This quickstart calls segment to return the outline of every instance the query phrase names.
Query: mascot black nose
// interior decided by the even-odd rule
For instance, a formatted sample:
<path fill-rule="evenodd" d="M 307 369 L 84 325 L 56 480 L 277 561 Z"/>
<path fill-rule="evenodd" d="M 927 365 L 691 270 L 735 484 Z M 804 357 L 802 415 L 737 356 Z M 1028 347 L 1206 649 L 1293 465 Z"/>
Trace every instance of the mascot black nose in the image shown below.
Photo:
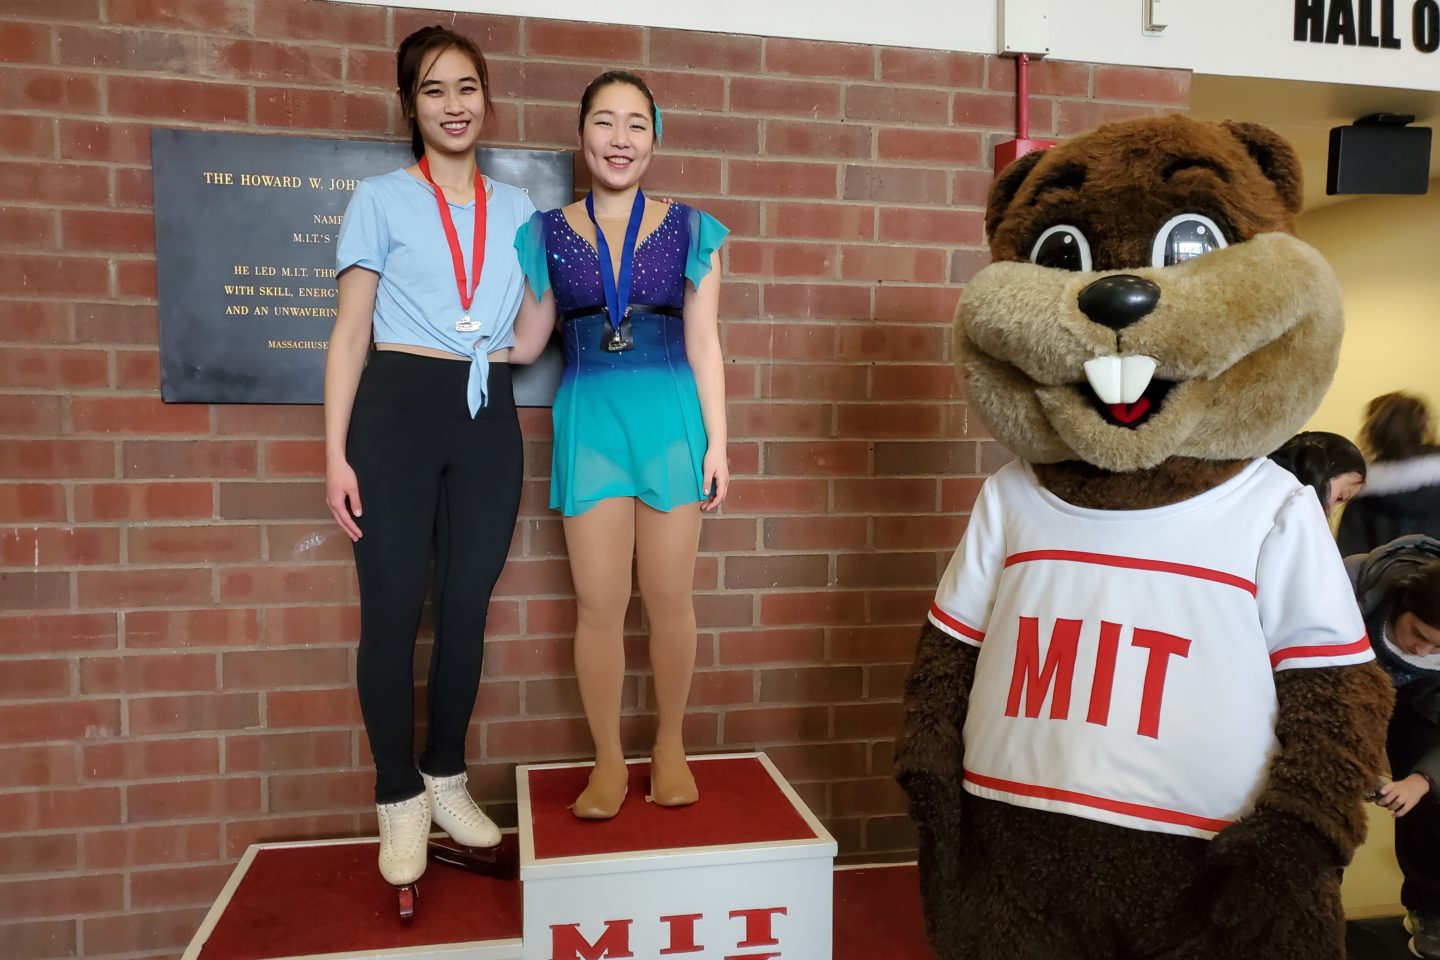
<path fill-rule="evenodd" d="M 1078 298 L 1078 307 L 1091 320 L 1115 330 L 1120 330 L 1142 319 L 1153 311 L 1161 296 L 1161 288 L 1151 281 L 1132 275 L 1114 275 L 1097 280 L 1084 288 Z"/>

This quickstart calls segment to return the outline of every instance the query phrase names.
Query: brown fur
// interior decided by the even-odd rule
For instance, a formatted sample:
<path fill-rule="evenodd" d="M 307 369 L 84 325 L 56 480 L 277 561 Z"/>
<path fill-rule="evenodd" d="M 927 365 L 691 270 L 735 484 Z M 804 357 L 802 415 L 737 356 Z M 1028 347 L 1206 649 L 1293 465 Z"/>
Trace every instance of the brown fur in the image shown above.
<path fill-rule="evenodd" d="M 1068 503 L 1085 508 L 1113 510 L 1145 509 L 1164 506 L 1185 500 L 1228 480 L 1242 470 L 1248 461 L 1207 461 L 1175 457 L 1147 470 L 1116 474 L 1079 461 L 1035 465 L 1036 474 L 1042 485 Z"/>
<path fill-rule="evenodd" d="M 1180 115 L 1113 123 L 1053 149 L 1028 155 L 997 183 L 987 210 L 986 226 L 995 260 L 1025 260 L 1043 228 L 1055 222 L 1074 222 L 1101 242 L 1092 242 L 1096 271 L 1120 270 L 1149 263 L 1152 234 L 1175 212 L 1185 210 L 1206 214 L 1244 239 L 1268 232 L 1293 232 L 1293 219 L 1302 202 L 1300 164 L 1292 149 L 1272 132 L 1252 124 L 1202 124 Z M 1204 164 L 1171 171 L 1178 161 L 1198 159 Z"/>
<path fill-rule="evenodd" d="M 933 945 L 954 943 L 962 933 L 951 894 L 957 883 L 962 795 L 960 779 L 963 750 L 960 735 L 979 652 L 927 624 L 922 631 L 912 669 L 906 683 L 904 732 L 897 744 L 896 777 L 910 798 L 910 813 L 919 831 L 919 867 L 927 932 Z"/>
<path fill-rule="evenodd" d="M 1346 668 L 1285 670 L 1277 675 L 1278 716 L 1276 730 L 1282 753 L 1271 763 L 1269 784 L 1256 805 L 1256 815 L 1279 814 L 1306 823 L 1332 845 L 1344 864 L 1365 837 L 1366 818 L 1355 798 L 1373 787 L 1384 763 L 1376 744 L 1383 744 L 1394 701 L 1394 690 L 1384 671 L 1373 662 Z"/>
<path fill-rule="evenodd" d="M 1246 124 L 1211 125 L 1172 117 L 1115 124 L 1011 165 L 993 186 L 986 220 L 995 262 L 968 286 L 957 321 L 958 357 L 971 402 L 994 436 L 1033 465 L 1041 484 L 1066 502 L 1095 509 L 1134 510 L 1179 502 L 1221 484 L 1295 431 L 1314 410 L 1333 373 L 1342 328 L 1338 287 L 1319 254 L 1287 235 L 1301 204 L 1300 165 L 1288 145 L 1266 129 Z M 979 652 L 927 624 L 906 689 L 905 729 L 897 745 L 896 768 L 919 830 L 921 879 L 928 933 L 941 960 L 1342 960 L 1344 936 L 1337 877 L 1365 833 L 1361 796 L 1378 775 L 1393 691 L 1375 664 L 1276 673 L 1278 753 L 1252 812 L 1211 841 L 1142 831 L 980 799 L 962 791 L 963 725 Z M 1117 426 L 1097 413 L 1081 367 L 1092 356 L 1139 354 L 1156 358 L 1158 378 L 1177 384 L 1138 430 Z M 1081 288 L 1109 272 L 1141 276 L 1161 286 L 1161 299 L 1150 315 L 1118 332 L 1090 321 L 1075 303 Z M 1230 247 L 1172 267 L 1149 266 L 1155 230 L 1178 212 L 1202 212 L 1225 230 Z M 1029 252 L 1043 229 L 1058 222 L 1081 226 L 1090 242 L 1094 271 L 1071 273 L 1028 264 Z"/>
<path fill-rule="evenodd" d="M 971 402 L 990 431 L 1023 458 L 1039 464 L 1075 458 L 1115 472 L 1148 469 L 1171 457 L 1230 459 L 1265 455 L 1299 429 L 1317 406 L 1334 373 L 1343 326 L 1341 296 L 1334 274 L 1316 251 L 1289 235 L 1298 198 L 1298 162 L 1284 142 L 1253 125 L 1216 126 L 1177 117 L 1115 124 L 1029 161 L 1024 178 L 1008 171 L 993 190 L 988 214 L 994 263 L 974 277 L 960 304 L 956 346 Z M 1114 426 L 1094 409 L 1082 365 L 1095 356 L 1147 355 L 1157 360 L 1156 378 L 1177 384 L 1153 416 L 1137 429 Z M 1158 306 L 1146 318 L 1118 332 L 1088 319 L 1076 305 L 1080 290 L 1102 276 L 1122 273 L 1156 282 L 1163 291 Z M 1206 214 L 1226 232 L 1231 246 L 1176 266 L 1150 266 L 1153 237 L 1176 213 Z M 1038 267 L 1027 262 L 1036 239 L 1047 227 L 1064 223 L 1079 227 L 1089 239 L 1095 270 L 1082 274 Z M 1164 175 L 1179 162 L 1201 164 Z"/>

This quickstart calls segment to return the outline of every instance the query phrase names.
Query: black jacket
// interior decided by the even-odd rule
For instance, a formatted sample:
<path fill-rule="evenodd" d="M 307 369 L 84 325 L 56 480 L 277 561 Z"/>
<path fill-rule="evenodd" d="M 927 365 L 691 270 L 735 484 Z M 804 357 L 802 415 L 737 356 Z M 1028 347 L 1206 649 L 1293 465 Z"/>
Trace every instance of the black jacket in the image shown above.
<path fill-rule="evenodd" d="M 1339 525 L 1337 538 L 1342 555 L 1367 553 L 1402 536 L 1416 533 L 1440 539 L 1440 451 L 1405 460 L 1373 463 L 1368 469 L 1365 487 L 1345 508 Z"/>
<path fill-rule="evenodd" d="M 1383 638 L 1391 616 L 1392 594 L 1400 578 L 1419 564 L 1440 560 L 1440 540 L 1417 535 L 1397 539 L 1365 554 L 1346 557 L 1345 561 L 1378 663 L 1391 677 L 1397 689 L 1396 711 L 1407 711 L 1412 721 L 1428 724 L 1433 733 L 1433 745 L 1415 765 L 1415 771 L 1427 775 L 1436 788 L 1440 790 L 1440 661 L 1432 670 L 1402 659 L 1387 644 Z"/>

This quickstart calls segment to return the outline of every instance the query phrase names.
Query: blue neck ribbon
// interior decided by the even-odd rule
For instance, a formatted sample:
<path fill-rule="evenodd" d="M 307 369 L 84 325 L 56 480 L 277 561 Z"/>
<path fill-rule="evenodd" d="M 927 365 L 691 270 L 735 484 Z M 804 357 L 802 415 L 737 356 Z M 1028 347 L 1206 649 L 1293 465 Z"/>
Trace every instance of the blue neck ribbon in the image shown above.
<path fill-rule="evenodd" d="M 628 308 L 632 284 L 634 255 L 644 211 L 645 199 L 642 191 L 637 189 L 627 226 L 618 280 L 615 275 L 612 255 L 604 232 L 599 225 L 594 212 L 593 193 L 587 193 L 585 203 L 587 214 L 595 227 L 600 277 L 612 328 L 617 330 Z"/>

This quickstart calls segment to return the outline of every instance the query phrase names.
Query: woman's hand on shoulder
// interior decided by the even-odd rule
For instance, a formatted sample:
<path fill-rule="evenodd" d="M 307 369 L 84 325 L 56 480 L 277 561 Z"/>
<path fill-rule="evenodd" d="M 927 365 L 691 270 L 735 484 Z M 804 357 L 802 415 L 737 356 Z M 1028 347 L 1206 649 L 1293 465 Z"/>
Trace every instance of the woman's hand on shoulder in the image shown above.
<path fill-rule="evenodd" d="M 721 446 L 708 448 L 704 458 L 702 468 L 703 478 L 702 491 L 707 494 L 701 508 L 703 512 L 710 512 L 719 508 L 727 497 L 730 478 L 726 448 Z"/>
<path fill-rule="evenodd" d="M 357 476 L 346 460 L 338 460 L 328 463 L 326 474 L 326 503 L 335 521 L 354 543 L 361 538 L 362 532 L 354 520 L 362 515 Z"/>

